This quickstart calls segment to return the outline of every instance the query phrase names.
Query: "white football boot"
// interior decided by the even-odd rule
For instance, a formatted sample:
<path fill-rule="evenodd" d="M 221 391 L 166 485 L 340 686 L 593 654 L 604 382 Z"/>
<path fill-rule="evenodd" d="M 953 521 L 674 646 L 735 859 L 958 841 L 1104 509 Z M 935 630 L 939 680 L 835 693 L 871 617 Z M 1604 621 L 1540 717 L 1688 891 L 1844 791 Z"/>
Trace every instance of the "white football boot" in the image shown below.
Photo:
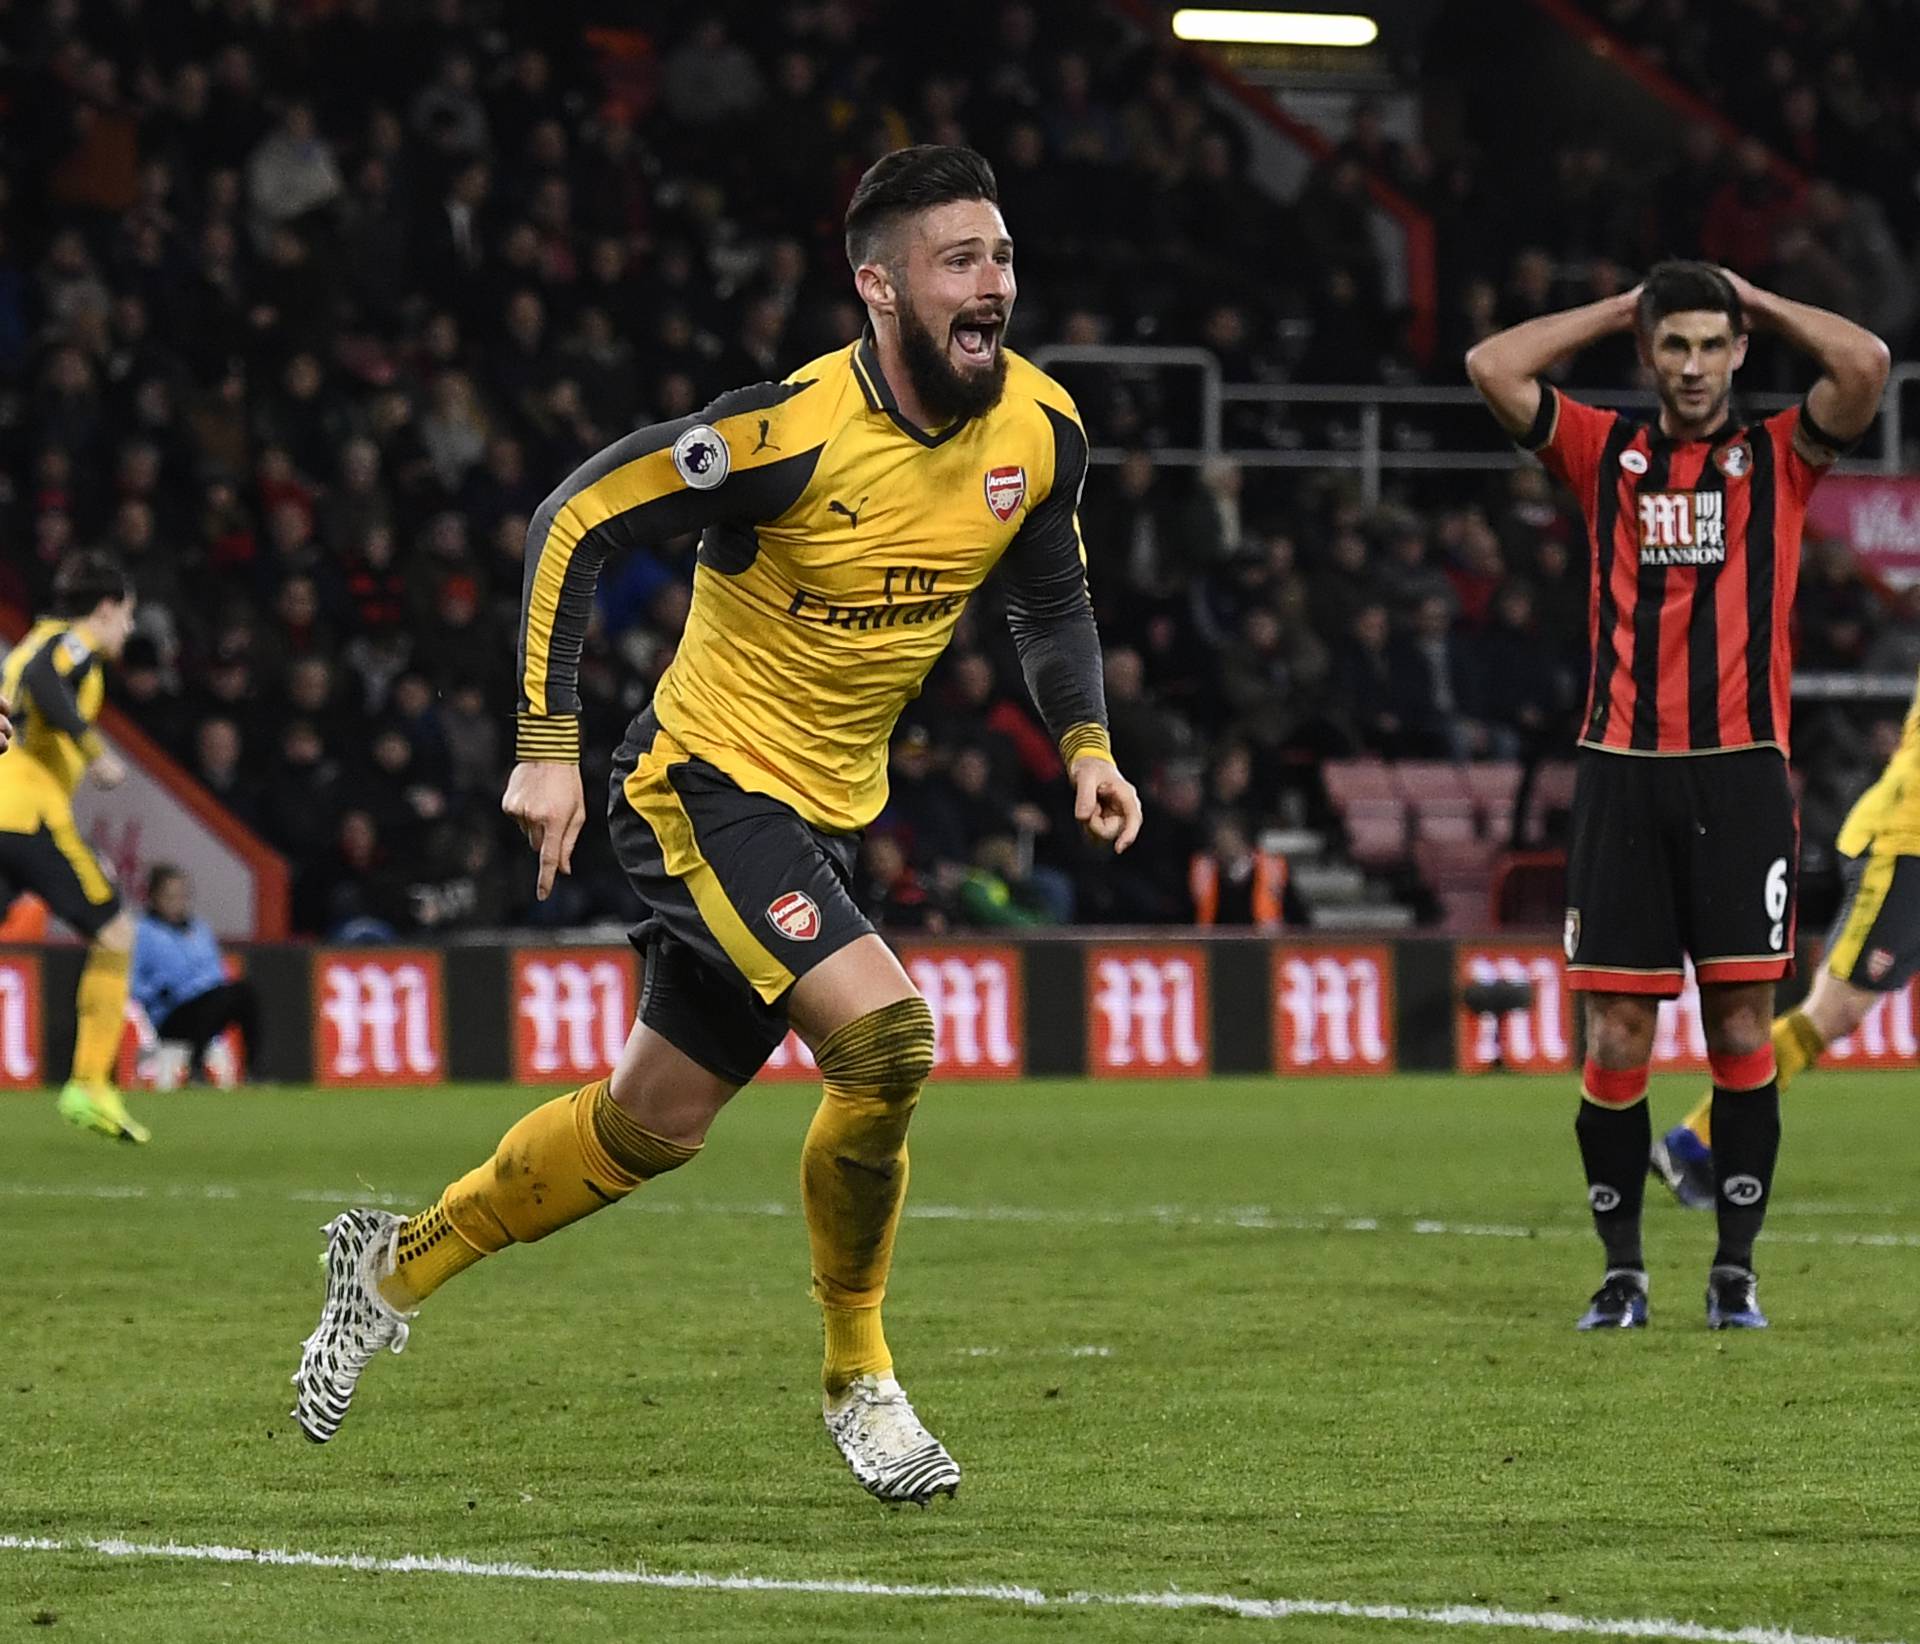
<path fill-rule="evenodd" d="M 881 1501 L 925 1505 L 938 1495 L 954 1496 L 960 1481 L 960 1468 L 945 1448 L 919 1421 L 898 1382 L 890 1375 L 867 1374 L 854 1379 L 840 1396 L 823 1398 L 823 1416 L 826 1427 L 858 1482 Z"/>
<path fill-rule="evenodd" d="M 304 1344 L 300 1364 L 291 1381 L 298 1391 L 293 1414 L 308 1439 L 322 1444 L 335 1435 L 346 1415 L 359 1377 L 382 1348 L 399 1354 L 408 1342 L 410 1314 L 400 1313 L 381 1296 L 377 1281 L 391 1268 L 393 1249 L 403 1218 L 380 1210 L 351 1208 L 323 1228 L 330 1238 L 324 1259 L 327 1272 L 326 1296 L 319 1322 Z"/>

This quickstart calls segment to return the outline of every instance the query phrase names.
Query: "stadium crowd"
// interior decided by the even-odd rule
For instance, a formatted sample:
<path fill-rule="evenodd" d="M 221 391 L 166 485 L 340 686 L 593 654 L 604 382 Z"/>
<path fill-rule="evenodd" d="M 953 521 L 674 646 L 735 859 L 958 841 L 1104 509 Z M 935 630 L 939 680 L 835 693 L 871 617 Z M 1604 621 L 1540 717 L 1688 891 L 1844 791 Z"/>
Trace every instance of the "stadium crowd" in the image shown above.
<path fill-rule="evenodd" d="M 637 424 L 689 414 L 720 390 L 785 373 L 859 328 L 837 230 L 851 182 L 875 155 L 908 140 L 975 142 L 996 164 L 1023 276 L 1017 342 L 1200 341 L 1233 381 L 1457 380 L 1460 352 L 1492 328 L 1620 283 L 1656 252 L 1742 255 L 1748 158 L 1696 145 L 1647 190 L 1632 192 L 1603 144 L 1564 153 L 1555 209 L 1514 222 L 1491 160 L 1389 141 L 1369 108 L 1291 201 L 1266 195 L 1192 62 L 1130 42 L 1102 5 L 1011 0 L 988 19 L 873 4 L 707 5 L 661 36 L 573 29 L 571 9 L 381 0 L 273 9 L 235 0 L 56 0 L 23 22 L 19 114 L 4 152 L 10 230 L 0 244 L 0 390 L 5 396 L 0 603 L 31 609 L 69 546 L 105 545 L 130 565 L 143 604 L 114 692 L 120 704 L 295 866 L 298 928 L 401 931 L 623 915 L 631 903 L 600 828 L 587 829 L 572 878 L 536 907 L 516 836 L 499 819 L 524 531 L 542 496 L 584 458 Z M 1196 856 L 1219 867 L 1222 919 L 1249 918 L 1252 852 L 1265 827 L 1325 819 L 1316 764 L 1342 754 L 1528 758 L 1566 745 L 1583 665 L 1585 576 L 1578 521 L 1531 467 L 1483 491 L 1410 491 L 1364 511 L 1343 484 L 1214 462 L 1195 474 L 1155 464 L 1178 406 L 1110 381 L 1082 394 L 1094 441 L 1130 452 L 1089 479 L 1084 513 L 1118 760 L 1149 796 L 1151 827 L 1121 864 L 1089 872 L 992 598 L 982 599 L 896 740 L 892 803 L 864 847 L 862 894 L 890 927 L 1190 919 Z M 1822 295 L 1896 340 L 1911 327 L 1911 224 L 1836 160 L 1832 186 L 1780 204 L 1747 269 L 1765 282 L 1825 257 L 1852 283 Z M 610 566 L 582 673 L 592 794 L 621 731 L 669 660 L 687 610 L 693 543 L 677 540 Z M 1431 213 L 1439 232 L 1442 344 L 1422 361 L 1388 302 L 1367 205 L 1371 175 Z M 1837 667 L 1913 649 L 1841 547 L 1810 554 L 1803 660 Z M 1235 425 L 1236 440 L 1296 444 L 1301 431 L 1277 415 Z M 1596 349 L 1574 380 L 1622 381 L 1632 359 Z"/>

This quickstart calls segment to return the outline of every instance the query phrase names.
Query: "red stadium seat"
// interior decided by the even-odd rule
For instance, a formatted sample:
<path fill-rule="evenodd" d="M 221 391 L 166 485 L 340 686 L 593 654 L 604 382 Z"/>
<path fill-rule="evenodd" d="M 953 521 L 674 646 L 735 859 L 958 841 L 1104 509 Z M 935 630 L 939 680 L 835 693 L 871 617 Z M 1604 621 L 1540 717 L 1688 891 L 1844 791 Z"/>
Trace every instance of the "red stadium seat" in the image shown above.
<path fill-rule="evenodd" d="M 1356 759 L 1330 762 L 1322 767 L 1322 775 L 1329 797 L 1336 809 L 1343 812 L 1354 802 L 1360 800 L 1386 800 L 1394 797 L 1396 791 L 1387 765 L 1378 759 Z"/>
<path fill-rule="evenodd" d="M 1441 799 L 1466 799 L 1469 792 L 1461 766 L 1441 761 L 1400 761 L 1391 768 L 1396 791 L 1411 803 L 1423 806 L 1430 801 Z"/>

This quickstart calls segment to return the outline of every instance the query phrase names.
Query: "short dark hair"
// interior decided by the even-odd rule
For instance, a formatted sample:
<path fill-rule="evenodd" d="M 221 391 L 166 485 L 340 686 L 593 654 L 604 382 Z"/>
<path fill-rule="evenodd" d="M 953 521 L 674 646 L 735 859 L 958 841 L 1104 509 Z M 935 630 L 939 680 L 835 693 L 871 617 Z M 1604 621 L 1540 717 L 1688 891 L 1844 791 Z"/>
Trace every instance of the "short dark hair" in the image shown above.
<path fill-rule="evenodd" d="M 1673 313 L 1692 311 L 1726 312 L 1733 332 L 1737 335 L 1747 329 L 1742 305 L 1729 280 L 1717 266 L 1703 261 L 1672 259 L 1656 265 L 1645 277 L 1637 307 L 1637 320 L 1642 333 L 1650 333 L 1659 322 Z"/>
<path fill-rule="evenodd" d="M 52 589 L 55 614 L 65 619 L 88 616 L 103 600 L 121 601 L 131 597 L 132 589 L 128 575 L 118 559 L 105 551 L 86 549 L 69 554 L 62 562 L 54 578 Z"/>
<path fill-rule="evenodd" d="M 959 200 L 981 200 L 998 204 L 997 180 L 988 161 L 974 149 L 965 146 L 920 144 L 889 152 L 866 170 L 855 189 L 845 216 L 845 250 L 853 268 L 879 259 L 880 241 L 901 218 L 922 210 Z"/>
<path fill-rule="evenodd" d="M 177 865 L 166 863 L 157 863 L 150 869 L 147 880 L 146 895 L 149 902 L 155 899 L 170 882 L 186 879 L 186 871 Z"/>

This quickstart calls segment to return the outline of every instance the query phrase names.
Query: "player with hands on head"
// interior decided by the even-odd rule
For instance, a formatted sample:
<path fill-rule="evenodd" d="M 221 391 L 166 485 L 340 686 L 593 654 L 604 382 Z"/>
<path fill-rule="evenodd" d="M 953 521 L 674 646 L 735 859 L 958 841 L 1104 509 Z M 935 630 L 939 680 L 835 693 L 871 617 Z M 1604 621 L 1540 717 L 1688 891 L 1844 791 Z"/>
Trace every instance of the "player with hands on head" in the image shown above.
<path fill-rule="evenodd" d="M 1476 344 L 1465 369 L 1501 424 L 1576 496 L 1589 531 L 1592 664 L 1578 762 L 1564 939 L 1570 986 L 1584 994 L 1587 1056 L 1576 1132 L 1607 1270 L 1578 1327 L 1638 1327 L 1648 1316 L 1640 1217 L 1652 1135 L 1645 1099 L 1658 1000 L 1679 995 L 1689 957 L 1698 979 L 1711 1068 L 1714 1193 L 1719 1237 L 1706 1289 L 1711 1327 L 1764 1328 L 1752 1258 L 1770 1195 L 1780 1130 L 1772 992 L 1792 964 L 1799 825 L 1788 777 L 1792 612 L 1806 506 L 1818 479 L 1875 418 L 1891 362 L 1881 340 L 1841 316 L 1783 298 L 1708 263 L 1666 262 L 1630 292 L 1525 322 Z M 1583 404 L 1543 379 L 1558 362 L 1605 336 L 1634 333 L 1660 405 L 1651 423 Z M 1812 357 L 1820 374 L 1802 402 L 1759 422 L 1735 414 L 1730 395 L 1753 329 L 1768 331 Z"/>

